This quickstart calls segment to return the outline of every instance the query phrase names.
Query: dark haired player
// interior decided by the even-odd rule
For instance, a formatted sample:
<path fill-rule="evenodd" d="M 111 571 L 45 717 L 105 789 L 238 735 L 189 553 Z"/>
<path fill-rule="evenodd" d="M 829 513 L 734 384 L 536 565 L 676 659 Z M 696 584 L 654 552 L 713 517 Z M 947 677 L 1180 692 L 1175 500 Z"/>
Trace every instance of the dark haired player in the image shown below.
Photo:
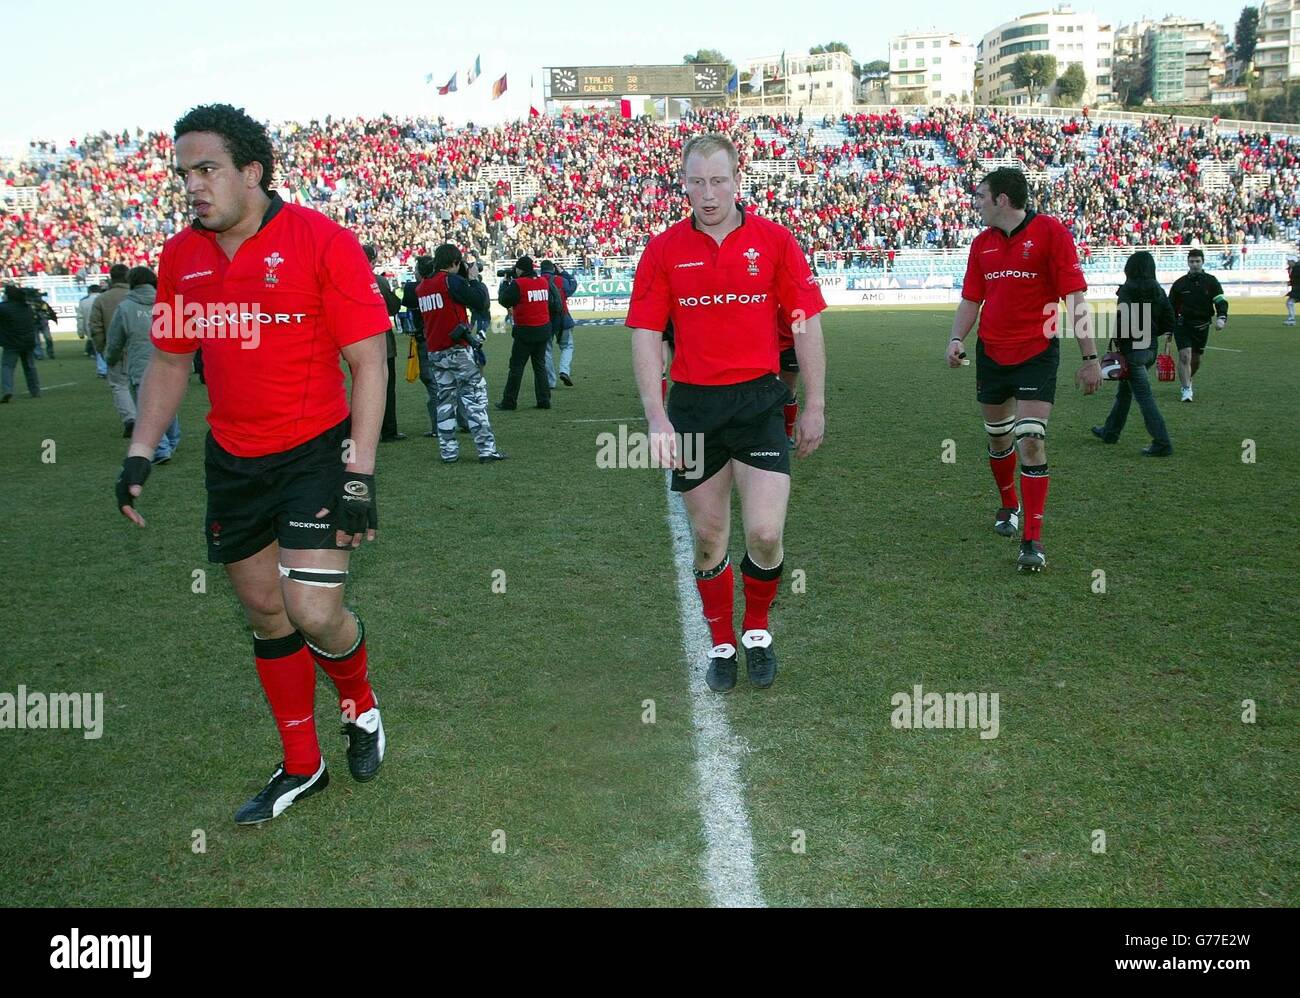
<path fill-rule="evenodd" d="M 1177 279 L 1170 288 L 1170 300 L 1176 316 L 1176 323 L 1172 334 L 1177 346 L 1177 370 L 1181 386 L 1180 402 L 1193 402 L 1193 378 L 1200 368 L 1208 340 L 1210 323 L 1214 323 L 1216 329 L 1222 330 L 1228 322 L 1228 302 L 1218 279 L 1204 269 L 1204 252 L 1194 248 L 1187 255 L 1188 273 Z"/>
<path fill-rule="evenodd" d="M 266 129 L 239 109 L 219 104 L 194 108 L 175 124 L 175 164 L 196 220 L 164 244 L 152 330 L 156 349 L 140 388 L 138 420 L 116 489 L 119 511 L 142 528 L 146 523 L 133 506 L 150 471 L 149 458 L 184 397 L 193 351 L 202 344 L 210 405 L 206 459 L 207 511 L 205 521 L 209 561 L 223 564 L 252 628 L 256 668 L 282 740 L 284 758 L 265 787 L 235 814 L 238 824 L 261 824 L 329 783 L 314 719 L 315 665 L 320 665 L 337 687 L 352 776 L 363 781 L 376 776 L 385 752 L 385 734 L 368 676 L 364 627 L 342 601 L 351 551 L 375 536 L 374 458 L 385 404 L 387 311 L 357 238 L 318 212 L 284 203 L 271 189 L 272 151 Z M 339 356 L 350 366 L 353 385 L 350 413 Z"/>
<path fill-rule="evenodd" d="M 745 605 L 742 638 L 750 682 L 762 689 L 773 683 L 778 665 L 767 618 L 782 573 L 784 524 L 790 489 L 788 442 L 782 416 L 790 392 L 779 378 L 777 307 L 801 321 L 795 345 L 805 377 L 806 404 L 798 422 L 798 454 L 805 457 L 820 446 L 824 429 L 824 349 L 818 315 L 826 306 L 801 249 L 786 228 L 750 213 L 737 203 L 740 181 L 736 147 L 722 135 L 693 137 L 684 148 L 682 177 L 693 214 L 651 240 L 638 263 L 627 325 L 632 329 L 634 370 L 649 426 L 652 452 L 661 465 L 674 468 L 670 488 L 682 493 L 694 536 L 696 580 L 713 643 L 705 682 L 717 693 L 734 688 L 738 661 L 733 617 L 734 579 L 728 556 L 732 486 L 740 493 L 747 551 L 742 565 Z M 684 474 L 673 433 L 702 435 L 702 473 Z M 674 333 L 671 387 L 666 412 L 659 386 L 663 333 L 671 320 Z"/>
<path fill-rule="evenodd" d="M 1084 296 L 1086 284 L 1072 237 L 1057 219 L 1027 209 L 1028 184 L 1022 171 L 1001 167 L 987 175 L 975 191 L 974 203 L 987 227 L 973 242 L 946 358 L 950 367 L 961 367 L 964 338 L 979 319 L 976 352 L 976 393 L 983 410 L 990 464 L 1002 500 L 993 527 L 1000 536 L 1015 537 L 1023 512 L 1024 530 L 1018 561 L 1020 570 L 1039 571 L 1047 565 L 1040 535 L 1049 482 L 1045 437 L 1055 395 L 1059 352 L 1059 300 L 1065 297 L 1084 362 L 1074 377 L 1086 395 L 1095 392 L 1102 380 L 1091 332 L 1091 323 Z M 1021 463 L 1021 498 L 1017 498 L 1015 481 L 1018 445 Z"/>

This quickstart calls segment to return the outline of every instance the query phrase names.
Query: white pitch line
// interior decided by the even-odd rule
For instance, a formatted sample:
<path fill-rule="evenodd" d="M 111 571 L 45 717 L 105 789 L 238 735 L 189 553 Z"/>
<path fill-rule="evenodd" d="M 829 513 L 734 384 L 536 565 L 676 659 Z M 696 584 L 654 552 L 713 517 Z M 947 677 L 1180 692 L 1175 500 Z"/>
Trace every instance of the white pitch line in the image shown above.
<path fill-rule="evenodd" d="M 1207 346 L 1206 349 L 1211 350 L 1217 350 L 1227 352 L 1246 352 L 1240 349 L 1226 348 L 1211 346 Z"/>
<path fill-rule="evenodd" d="M 42 385 L 40 390 L 45 391 L 65 387 L 74 386 L 79 383 L 73 382 L 71 383 L 63 383 L 55 385 Z"/>
<path fill-rule="evenodd" d="M 628 422 L 645 421 L 645 416 L 638 417 L 615 417 L 584 419 L 576 419 L 568 420 L 565 422 L 574 423 L 619 422 Z"/>
<path fill-rule="evenodd" d="M 711 902 L 719 907 L 765 907 L 754 867 L 754 845 L 740 777 L 740 762 L 747 749 L 730 729 L 724 708 L 724 696 L 710 691 L 704 683 L 705 650 L 712 646 L 711 635 L 705 626 L 693 573 L 694 558 L 691 528 L 682 498 L 669 487 L 667 520 L 673 542 L 682 642 L 691 694 L 700 810 L 707 844 L 702 862 Z"/>

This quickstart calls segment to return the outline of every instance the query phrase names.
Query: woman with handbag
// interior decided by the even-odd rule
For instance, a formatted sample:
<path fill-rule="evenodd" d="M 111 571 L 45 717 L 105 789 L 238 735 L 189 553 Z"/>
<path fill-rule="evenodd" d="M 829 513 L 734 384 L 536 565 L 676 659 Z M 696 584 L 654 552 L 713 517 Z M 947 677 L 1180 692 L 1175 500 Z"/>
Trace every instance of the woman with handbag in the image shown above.
<path fill-rule="evenodd" d="M 1148 251 L 1137 251 L 1125 263 L 1126 282 L 1118 288 L 1116 322 L 1118 349 L 1121 360 L 1117 395 L 1105 425 L 1092 427 L 1092 433 L 1106 443 L 1117 443 L 1125 425 L 1132 400 L 1136 399 L 1153 442 L 1139 453 L 1145 456 L 1158 457 L 1171 455 L 1173 451 L 1166 426 L 1152 391 L 1148 370 L 1156 361 L 1158 337 L 1172 331 L 1175 319 L 1171 303 L 1156 277 L 1155 260 Z"/>

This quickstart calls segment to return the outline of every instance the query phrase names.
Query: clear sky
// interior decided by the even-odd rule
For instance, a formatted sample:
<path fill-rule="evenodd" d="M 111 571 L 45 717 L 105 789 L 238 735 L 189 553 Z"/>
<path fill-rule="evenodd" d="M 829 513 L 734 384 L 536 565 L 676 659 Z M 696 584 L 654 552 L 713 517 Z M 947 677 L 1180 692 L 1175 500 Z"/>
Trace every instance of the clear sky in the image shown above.
<path fill-rule="evenodd" d="M 1004 0 L 992 5 L 959 0 L 924 0 L 908 3 L 746 0 L 654 0 L 648 3 L 496 2 L 375 5 L 335 0 L 236 0 L 143 4 L 137 9 L 72 0 L 49 4 L 4 0 L 0 22 L 6 41 L 0 59 L 0 152 L 11 152 L 31 139 L 65 140 L 98 129 L 165 128 L 191 105 L 217 101 L 230 102 L 265 120 L 382 113 L 445 115 L 454 121 L 491 120 L 528 113 L 530 75 L 541 93 L 541 66 L 680 62 L 683 55 L 703 47 L 719 49 L 734 62 L 769 54 L 806 52 L 810 45 L 844 40 L 860 62 L 887 57 L 889 37 L 911 29 L 938 27 L 968 34 L 974 41 L 1001 22 L 1052 4 Z M 1200 0 L 1096 0 L 1072 4 L 1075 11 L 1093 10 L 1114 25 L 1173 14 L 1218 20 L 1231 32 L 1242 5 Z M 442 84 L 456 71 L 461 93 L 439 98 L 424 76 Z M 482 78 L 465 90 L 465 74 L 477 54 L 482 56 Z M 508 73 L 507 95 L 491 103 L 491 83 Z"/>

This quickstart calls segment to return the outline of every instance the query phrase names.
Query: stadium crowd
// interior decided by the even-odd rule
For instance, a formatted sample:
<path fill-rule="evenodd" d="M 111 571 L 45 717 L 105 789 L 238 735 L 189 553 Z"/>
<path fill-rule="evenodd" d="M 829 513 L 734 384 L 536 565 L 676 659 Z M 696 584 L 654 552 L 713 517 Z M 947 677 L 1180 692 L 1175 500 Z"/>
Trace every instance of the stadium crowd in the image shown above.
<path fill-rule="evenodd" d="M 999 111 L 936 107 L 911 112 L 853 113 L 809 123 L 787 115 L 740 118 L 735 111 L 696 111 L 671 124 L 570 108 L 557 118 L 539 115 L 493 128 L 451 127 L 439 119 L 355 118 L 283 124 L 274 131 L 278 157 L 276 182 L 297 199 L 323 210 L 401 264 L 443 242 L 453 242 L 490 259 L 523 255 L 579 259 L 586 268 L 598 267 L 606 257 L 636 255 L 652 235 L 683 215 L 685 203 L 675 179 L 682 144 L 695 132 L 718 130 L 733 136 L 752 182 L 749 194 L 757 209 L 789 226 L 810 253 L 853 250 L 879 260 L 902 248 L 967 246 L 980 226 L 969 196 L 990 159 L 1019 159 L 1029 173 L 1037 207 L 1066 221 L 1085 255 L 1093 247 L 1184 243 L 1233 244 L 1296 238 L 1300 217 L 1300 141 L 1180 125 L 1155 117 L 1133 126 L 1091 121 L 1085 113 L 1069 119 L 1026 118 Z M 165 132 L 91 135 L 60 152 L 50 143 L 34 143 L 28 158 L 0 165 L 0 185 L 35 190 L 34 198 L 4 206 L 0 220 L 0 276 L 100 273 L 105 263 L 154 264 L 165 239 L 188 221 L 182 193 L 170 170 L 172 141 Z M 1206 161 L 1219 164 L 1226 180 L 1210 186 L 1201 175 Z"/>

